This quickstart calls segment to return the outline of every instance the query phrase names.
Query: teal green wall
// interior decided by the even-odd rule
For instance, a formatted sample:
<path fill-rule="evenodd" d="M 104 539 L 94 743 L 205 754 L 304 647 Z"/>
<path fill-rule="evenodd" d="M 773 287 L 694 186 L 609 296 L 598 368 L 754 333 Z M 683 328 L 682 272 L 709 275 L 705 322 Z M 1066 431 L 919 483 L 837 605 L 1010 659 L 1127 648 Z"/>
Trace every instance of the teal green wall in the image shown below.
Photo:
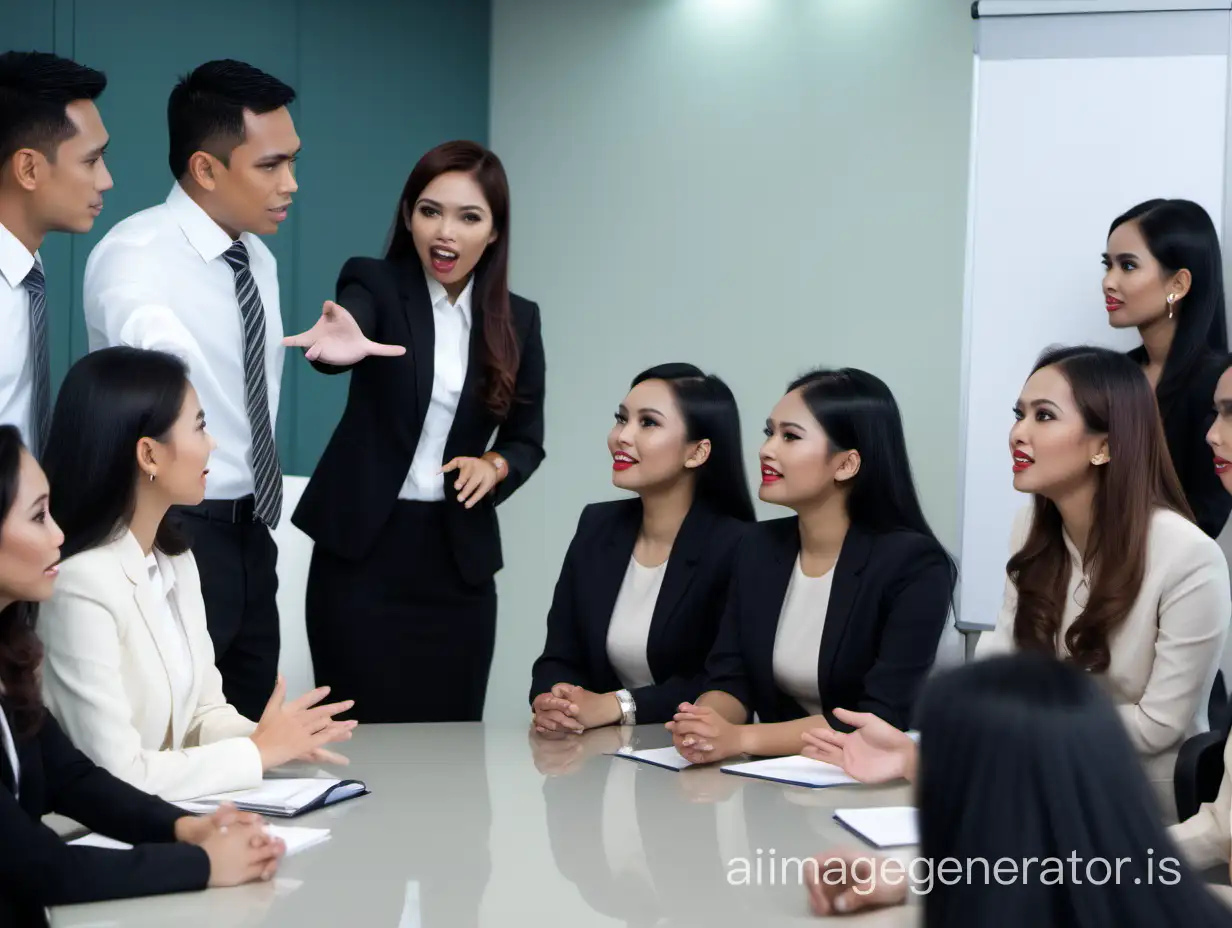
<path fill-rule="evenodd" d="M 53 235 L 41 250 L 47 268 L 54 375 L 57 381 L 87 346 L 81 307 L 82 274 L 90 249 L 110 227 L 130 213 L 162 201 L 174 181 L 167 166 L 166 99 L 178 75 L 207 60 L 232 56 L 262 68 L 293 85 L 300 96 L 291 108 L 304 147 L 299 166 L 300 193 L 280 233 L 266 240 L 279 261 L 282 317 L 287 332 L 308 328 L 332 293 L 337 271 L 350 255 L 380 253 L 392 221 L 399 191 L 416 159 L 431 146 L 456 137 L 488 141 L 490 0 L 458 0 L 447 5 L 419 0 L 212 0 L 207 4 L 151 0 L 41 0 L 31 4 L 5 3 L 0 43 L 4 48 L 52 51 L 105 71 L 110 85 L 98 104 L 112 139 L 107 160 L 116 185 L 94 230 L 86 236 Z M 295 352 L 287 355 L 277 437 L 286 473 L 310 474 L 345 401 L 346 377 L 328 378 L 313 372 Z"/>

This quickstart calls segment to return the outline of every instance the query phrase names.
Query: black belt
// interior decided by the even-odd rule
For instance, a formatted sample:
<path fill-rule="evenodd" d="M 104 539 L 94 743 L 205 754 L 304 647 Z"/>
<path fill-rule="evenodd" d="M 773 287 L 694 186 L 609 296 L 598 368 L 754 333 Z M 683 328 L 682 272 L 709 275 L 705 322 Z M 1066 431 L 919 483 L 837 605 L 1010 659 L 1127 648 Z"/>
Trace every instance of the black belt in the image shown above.
<path fill-rule="evenodd" d="M 249 495 L 235 500 L 205 500 L 199 505 L 178 507 L 178 511 L 187 515 L 207 520 L 235 524 L 253 522 L 255 517 L 255 496 Z"/>

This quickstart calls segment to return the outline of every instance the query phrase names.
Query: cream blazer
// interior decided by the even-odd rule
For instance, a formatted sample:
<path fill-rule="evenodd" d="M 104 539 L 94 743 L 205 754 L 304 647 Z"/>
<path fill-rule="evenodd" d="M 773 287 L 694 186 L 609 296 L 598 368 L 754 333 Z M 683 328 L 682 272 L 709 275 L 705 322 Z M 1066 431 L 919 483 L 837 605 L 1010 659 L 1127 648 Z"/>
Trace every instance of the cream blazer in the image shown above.
<path fill-rule="evenodd" d="M 1198 812 L 1184 822 L 1172 826 L 1168 832 L 1192 867 L 1201 871 L 1219 864 L 1227 868 L 1232 857 L 1232 737 L 1225 742 L 1224 755 L 1224 773 L 1217 798 L 1214 802 L 1202 804 Z"/>
<path fill-rule="evenodd" d="M 132 786 L 173 801 L 260 785 L 264 770 L 256 744 L 248 737 L 257 727 L 226 702 L 208 631 L 198 571 L 191 552 L 171 558 L 155 552 L 162 575 L 169 580 L 168 599 L 185 632 L 191 657 L 192 679 L 186 702 L 175 704 L 166 655 L 171 653 L 157 618 L 157 602 L 142 549 L 130 531 L 114 541 L 67 559 L 61 566 L 53 598 L 41 608 L 38 630 L 46 651 L 43 669 L 43 698 L 74 744 L 95 762 Z"/>
<path fill-rule="evenodd" d="M 1110 637 L 1111 664 L 1100 679 L 1116 706 L 1170 822 L 1176 818 L 1173 778 L 1177 754 L 1186 737 L 1208 730 L 1207 703 L 1232 617 L 1232 598 L 1227 561 L 1218 545 L 1194 524 L 1172 511 L 1160 509 L 1153 515 L 1149 531 L 1143 583 L 1125 621 Z M 1007 578 L 1003 602 L 994 631 L 982 634 L 976 648 L 977 658 L 1014 650 L 1013 626 L 1017 604 L 1017 590 Z M 1079 553 L 1067 535 L 1063 538 L 1071 556 L 1070 580 L 1062 623 L 1062 636 L 1082 612 L 1088 590 Z M 1032 508 L 1027 505 L 1015 518 L 1010 551 L 1021 549 L 1031 525 Z M 1063 638 L 1058 637 L 1058 656 L 1065 656 Z"/>

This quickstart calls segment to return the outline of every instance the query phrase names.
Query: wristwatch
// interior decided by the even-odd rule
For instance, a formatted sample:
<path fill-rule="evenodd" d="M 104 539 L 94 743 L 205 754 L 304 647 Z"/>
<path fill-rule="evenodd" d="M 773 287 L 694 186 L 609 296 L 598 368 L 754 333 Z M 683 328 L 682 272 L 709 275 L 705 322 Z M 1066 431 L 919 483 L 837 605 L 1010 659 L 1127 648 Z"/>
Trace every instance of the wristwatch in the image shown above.
<path fill-rule="evenodd" d="M 621 712 L 621 716 L 620 725 L 632 726 L 636 724 L 636 704 L 630 692 L 626 688 L 615 692 L 615 696 L 619 704 Z"/>

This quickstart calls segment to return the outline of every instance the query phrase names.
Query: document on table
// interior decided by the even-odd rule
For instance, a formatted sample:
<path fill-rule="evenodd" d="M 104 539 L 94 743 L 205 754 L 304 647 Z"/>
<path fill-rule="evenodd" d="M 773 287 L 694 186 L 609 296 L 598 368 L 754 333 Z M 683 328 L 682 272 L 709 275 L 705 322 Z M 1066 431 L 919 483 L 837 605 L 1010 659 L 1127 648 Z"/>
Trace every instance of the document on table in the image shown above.
<path fill-rule="evenodd" d="M 840 767 L 799 755 L 794 755 L 723 766 L 722 772 L 735 775 L 764 779 L 785 784 L 814 788 L 854 784 L 859 783 L 843 771 Z"/>
<path fill-rule="evenodd" d="M 674 746 L 661 748 L 636 750 L 624 749 L 611 753 L 612 756 L 640 762 L 676 771 L 692 766 L 690 762 L 681 756 Z"/>
<path fill-rule="evenodd" d="M 267 829 L 271 835 L 282 839 L 286 845 L 286 856 L 290 856 L 322 843 L 330 838 L 330 829 L 309 828 L 290 826 L 268 825 Z M 92 833 L 69 842 L 70 845 L 123 850 L 132 849 L 130 845 L 102 835 Z"/>
<path fill-rule="evenodd" d="M 833 818 L 842 825 L 877 848 L 886 848 L 919 844 L 917 813 L 916 807 L 869 807 L 865 808 L 835 810 Z"/>
<path fill-rule="evenodd" d="M 190 812 L 209 813 L 223 802 L 232 802 L 237 808 L 275 817 L 292 817 L 368 793 L 365 784 L 357 780 L 344 780 L 324 778 L 267 778 L 259 788 L 215 794 L 176 804 Z"/>

